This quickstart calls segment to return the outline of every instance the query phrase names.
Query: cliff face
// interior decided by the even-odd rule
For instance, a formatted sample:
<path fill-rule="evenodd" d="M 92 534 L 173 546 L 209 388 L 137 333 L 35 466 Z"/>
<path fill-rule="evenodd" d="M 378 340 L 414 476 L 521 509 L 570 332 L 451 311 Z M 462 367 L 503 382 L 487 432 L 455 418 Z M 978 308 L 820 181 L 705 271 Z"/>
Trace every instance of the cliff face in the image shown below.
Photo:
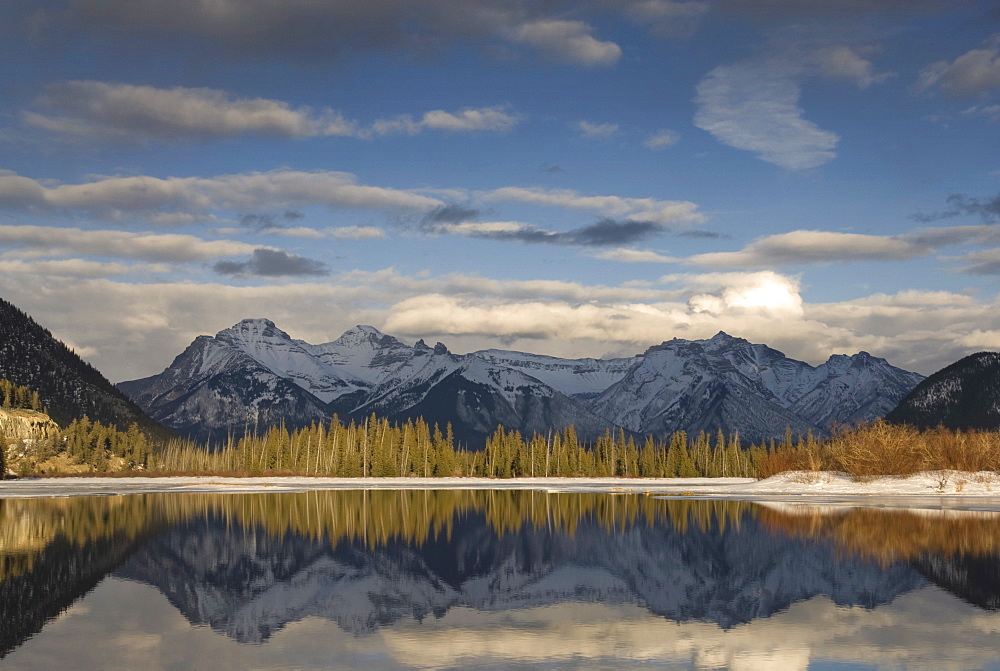
<path fill-rule="evenodd" d="M 47 414 L 27 409 L 0 409 L 0 435 L 9 440 L 16 439 L 41 439 L 53 437 L 59 431 L 59 427 Z"/>
<path fill-rule="evenodd" d="M 13 473 L 11 466 L 16 457 L 23 453 L 24 449 L 38 441 L 42 441 L 55 437 L 59 431 L 58 425 L 46 414 L 26 409 L 0 409 L 0 449 L 4 450 L 0 457 L 0 471 L 4 471 L 9 474 Z M 0 477 L 5 473 L 0 472 Z"/>

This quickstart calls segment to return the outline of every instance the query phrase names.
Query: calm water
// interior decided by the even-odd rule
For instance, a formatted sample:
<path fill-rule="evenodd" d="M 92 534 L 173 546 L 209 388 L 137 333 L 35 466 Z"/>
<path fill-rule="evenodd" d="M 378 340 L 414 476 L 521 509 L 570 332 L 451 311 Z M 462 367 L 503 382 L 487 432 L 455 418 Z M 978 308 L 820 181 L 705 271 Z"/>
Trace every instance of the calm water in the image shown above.
<path fill-rule="evenodd" d="M 995 512 L 790 508 L 739 502 L 668 500 L 628 495 L 434 491 L 341 491 L 264 495 L 187 494 L 0 500 L 0 668 L 464 668 L 468 667 L 774 669 L 910 668 L 1000 669 L 1000 518 Z"/>

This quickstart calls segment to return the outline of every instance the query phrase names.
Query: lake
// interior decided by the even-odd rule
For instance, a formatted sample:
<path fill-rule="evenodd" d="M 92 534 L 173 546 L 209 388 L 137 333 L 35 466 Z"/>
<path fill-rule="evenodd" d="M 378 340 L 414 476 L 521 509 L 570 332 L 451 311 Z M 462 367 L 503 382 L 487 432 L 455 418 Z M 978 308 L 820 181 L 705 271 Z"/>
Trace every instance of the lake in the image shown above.
<path fill-rule="evenodd" d="M 562 668 L 849 669 L 859 668 L 1000 669 L 1000 513 L 969 509 L 902 509 L 667 498 L 630 494 L 436 490 L 351 490 L 274 494 L 147 494 L 0 500 L 0 667 L 24 669 L 431 668 Z"/>

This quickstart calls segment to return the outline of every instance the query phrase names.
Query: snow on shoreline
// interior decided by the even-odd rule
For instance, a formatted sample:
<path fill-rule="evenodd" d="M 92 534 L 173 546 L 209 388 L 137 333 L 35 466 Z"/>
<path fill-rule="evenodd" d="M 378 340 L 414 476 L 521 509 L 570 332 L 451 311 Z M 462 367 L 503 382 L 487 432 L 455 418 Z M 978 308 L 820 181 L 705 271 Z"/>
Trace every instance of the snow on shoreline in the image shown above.
<path fill-rule="evenodd" d="M 936 471 L 904 476 L 885 476 L 862 482 L 841 473 L 825 472 L 788 472 L 760 481 L 747 478 L 696 478 L 674 479 L 612 478 L 526 478 L 504 479 L 472 478 L 340 478 L 284 477 L 233 478 L 219 477 L 105 478 L 98 477 L 42 478 L 0 482 L 0 498 L 49 497 L 151 493 L 276 493 L 327 490 L 388 489 L 467 489 L 530 490 L 554 493 L 636 493 L 652 495 L 755 500 L 806 501 L 893 499 L 898 505 L 903 498 L 942 503 L 973 500 L 1000 506 L 1000 472 L 980 472 Z"/>

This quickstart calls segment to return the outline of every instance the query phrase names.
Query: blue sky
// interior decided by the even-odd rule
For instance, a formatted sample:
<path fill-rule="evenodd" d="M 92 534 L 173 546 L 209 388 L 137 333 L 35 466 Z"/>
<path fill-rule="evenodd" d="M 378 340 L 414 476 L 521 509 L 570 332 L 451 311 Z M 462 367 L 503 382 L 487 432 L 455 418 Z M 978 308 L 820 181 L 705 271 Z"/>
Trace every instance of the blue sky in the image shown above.
<path fill-rule="evenodd" d="M 442 340 L 456 352 L 499 346 L 564 356 L 630 355 L 672 337 L 704 338 L 722 329 L 813 363 L 862 349 L 926 374 L 970 352 L 1000 348 L 1000 13 L 997 2 L 952 0 L 656 0 L 528 1 L 373 0 L 358 2 L 299 0 L 45 0 L 31 3 L 0 2 L 0 61 L 0 295 L 23 308 L 115 381 L 157 373 L 196 335 L 218 331 L 245 317 L 269 317 L 295 337 L 326 342 L 356 323 L 368 323 L 405 340 Z"/>

